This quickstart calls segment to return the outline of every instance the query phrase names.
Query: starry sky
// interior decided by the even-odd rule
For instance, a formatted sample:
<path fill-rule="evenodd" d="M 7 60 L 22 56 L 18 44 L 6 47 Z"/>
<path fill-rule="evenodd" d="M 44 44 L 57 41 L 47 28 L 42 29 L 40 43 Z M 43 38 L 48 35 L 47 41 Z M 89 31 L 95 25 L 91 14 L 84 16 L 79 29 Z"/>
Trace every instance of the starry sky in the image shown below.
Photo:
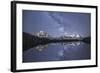
<path fill-rule="evenodd" d="M 89 13 L 84 13 L 68 12 L 61 12 L 47 11 L 43 11 L 27 10 L 23 10 L 23 32 L 26 32 L 31 34 L 36 33 L 40 31 L 44 31 L 48 33 L 49 35 L 54 36 L 61 36 L 65 33 L 70 34 L 78 34 L 82 36 L 83 37 L 90 36 L 91 34 L 91 27 L 90 29 L 91 25 L 91 14 Z"/>

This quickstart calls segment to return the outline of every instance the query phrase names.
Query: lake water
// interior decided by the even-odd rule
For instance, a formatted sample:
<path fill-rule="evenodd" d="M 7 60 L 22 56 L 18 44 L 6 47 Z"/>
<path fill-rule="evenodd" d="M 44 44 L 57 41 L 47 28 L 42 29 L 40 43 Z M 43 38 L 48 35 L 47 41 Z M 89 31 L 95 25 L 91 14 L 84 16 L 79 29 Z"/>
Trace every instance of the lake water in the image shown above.
<path fill-rule="evenodd" d="M 90 44 L 88 44 L 81 42 L 69 42 L 65 43 L 52 43 L 44 45 L 39 45 L 35 47 L 31 48 L 30 48 L 27 50 L 23 52 L 23 62 L 40 62 L 55 61 L 62 61 L 67 60 L 65 61 L 72 60 L 84 60 L 91 59 L 91 49 Z"/>

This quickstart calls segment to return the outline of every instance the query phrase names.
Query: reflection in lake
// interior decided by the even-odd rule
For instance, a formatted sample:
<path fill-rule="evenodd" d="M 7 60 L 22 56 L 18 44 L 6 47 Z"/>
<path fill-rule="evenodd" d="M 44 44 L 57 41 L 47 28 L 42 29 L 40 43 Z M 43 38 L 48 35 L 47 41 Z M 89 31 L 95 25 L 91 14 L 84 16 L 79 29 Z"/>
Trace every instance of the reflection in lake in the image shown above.
<path fill-rule="evenodd" d="M 72 60 L 84 60 L 92 58 L 90 57 L 91 53 L 90 44 L 88 44 L 81 42 L 70 42 L 64 43 L 66 42 L 62 43 L 52 43 L 43 45 L 39 45 L 35 47 L 31 48 L 30 49 L 23 52 L 23 62 L 37 62 L 52 61 L 57 61 Z"/>

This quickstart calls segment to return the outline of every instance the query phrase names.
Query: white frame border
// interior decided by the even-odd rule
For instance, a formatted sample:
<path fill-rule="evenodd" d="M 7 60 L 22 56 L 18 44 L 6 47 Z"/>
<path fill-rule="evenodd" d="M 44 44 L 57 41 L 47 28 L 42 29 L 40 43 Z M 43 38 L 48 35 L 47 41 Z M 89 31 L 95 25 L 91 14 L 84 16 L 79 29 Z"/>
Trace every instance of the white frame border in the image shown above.
<path fill-rule="evenodd" d="M 17 34 L 17 38 L 16 43 L 17 43 L 16 47 L 17 45 L 16 50 L 16 57 L 17 55 L 16 60 L 16 64 L 17 62 L 16 66 L 17 68 L 15 69 L 19 70 L 28 69 L 33 69 L 46 68 L 61 67 L 72 67 L 79 66 L 92 65 L 96 65 L 96 40 L 95 42 L 96 36 L 95 37 L 96 31 L 96 27 L 95 23 L 96 25 L 96 19 L 95 21 L 96 17 L 96 9 L 94 8 L 74 7 L 69 6 L 71 7 L 63 6 L 53 6 L 47 5 L 49 6 L 41 5 L 36 5 L 32 4 L 34 5 L 24 4 L 17 4 L 16 6 L 17 8 L 16 7 L 17 16 L 16 14 L 17 19 L 16 23 L 18 24 L 16 24 L 17 28 L 17 32 L 16 30 Z M 91 49 L 91 60 L 84 60 L 80 61 L 82 60 L 76 61 L 77 60 L 73 61 L 75 60 L 71 61 L 67 61 L 53 62 L 43 62 L 35 63 L 37 62 L 33 63 L 22 63 L 22 11 L 23 9 L 28 10 L 34 10 L 49 11 L 53 11 L 68 12 L 78 12 L 87 13 L 91 13 L 91 33 L 92 31 L 91 36 L 91 46 L 92 44 Z"/>

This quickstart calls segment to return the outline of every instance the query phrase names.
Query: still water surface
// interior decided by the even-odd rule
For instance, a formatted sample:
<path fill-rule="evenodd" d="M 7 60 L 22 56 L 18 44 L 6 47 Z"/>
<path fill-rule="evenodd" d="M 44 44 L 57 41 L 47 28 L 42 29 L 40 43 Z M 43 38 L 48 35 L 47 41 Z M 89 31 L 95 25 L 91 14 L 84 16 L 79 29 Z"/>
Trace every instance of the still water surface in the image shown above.
<path fill-rule="evenodd" d="M 88 44 L 81 42 L 68 42 L 66 43 L 52 43 L 44 45 L 39 45 L 35 47 L 31 48 L 29 48 L 29 50 L 23 52 L 23 62 L 38 62 L 53 61 L 62 61 L 67 60 L 65 61 L 70 60 L 84 60 L 92 58 L 91 57 L 91 53 L 90 44 Z"/>

